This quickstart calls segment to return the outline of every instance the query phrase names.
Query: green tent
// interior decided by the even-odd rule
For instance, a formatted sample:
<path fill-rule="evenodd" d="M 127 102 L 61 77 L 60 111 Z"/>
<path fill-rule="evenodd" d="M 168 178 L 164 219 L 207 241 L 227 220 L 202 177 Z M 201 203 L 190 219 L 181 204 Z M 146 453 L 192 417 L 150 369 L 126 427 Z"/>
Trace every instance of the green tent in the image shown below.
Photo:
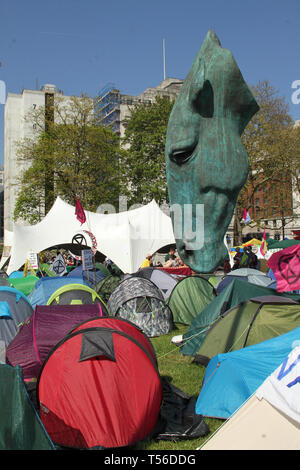
<path fill-rule="evenodd" d="M 300 240 L 290 239 L 285 239 L 280 241 L 272 239 L 268 239 L 267 241 L 267 245 L 268 249 L 283 249 L 291 246 L 298 245 L 300 244 Z"/>
<path fill-rule="evenodd" d="M 32 292 L 34 288 L 36 283 L 39 279 L 37 276 L 32 275 L 28 275 L 28 276 L 17 278 L 9 278 L 10 285 L 20 291 L 26 296 L 27 296 Z"/>
<path fill-rule="evenodd" d="M 13 367 L 6 364 L 0 364 L 0 380 L 1 384 L 0 391 L 0 412 L 1 416 L 0 425 L 0 450 L 55 450 L 55 448 L 30 400 L 23 381 L 22 371 L 20 366 Z"/>
<path fill-rule="evenodd" d="M 250 299 L 226 311 L 223 316 L 218 318 L 210 328 L 207 333 L 204 341 L 199 350 L 199 355 L 204 356 L 210 359 L 219 354 L 229 352 L 253 345 L 286 333 L 300 326 L 300 303 L 290 299 L 274 295 L 275 296 L 264 296 Z"/>
<path fill-rule="evenodd" d="M 56 275 L 52 270 L 51 272 L 50 265 L 47 263 L 41 263 L 39 267 L 42 272 L 47 274 L 47 276 L 51 277 L 55 277 Z"/>
<path fill-rule="evenodd" d="M 216 296 L 215 290 L 212 284 L 206 279 L 200 276 L 195 275 L 184 278 L 177 283 L 173 289 L 170 296 L 167 301 L 168 304 L 173 314 L 173 321 L 176 323 L 181 323 L 190 325 L 193 320 Z"/>
<path fill-rule="evenodd" d="M 108 276 L 98 282 L 94 289 L 103 300 L 103 301 L 107 303 L 109 299 L 110 296 L 114 290 L 121 282 L 123 278 L 123 276 L 122 276 L 110 274 Z"/>
<path fill-rule="evenodd" d="M 103 272 L 107 276 L 111 274 L 107 267 L 102 263 L 96 262 L 95 265 L 95 267 Z"/>
<path fill-rule="evenodd" d="M 205 307 L 192 322 L 188 330 L 183 336 L 183 345 L 181 349 L 181 354 L 195 356 L 197 353 L 206 336 L 209 327 L 227 310 L 245 301 L 255 297 L 273 295 L 291 298 L 297 301 L 300 300 L 300 294 L 280 293 L 270 288 L 253 284 L 243 280 L 238 279 L 234 279 L 216 298 L 212 300 L 210 304 Z"/>
<path fill-rule="evenodd" d="M 216 289 L 217 286 L 223 278 L 225 276 L 217 276 L 213 275 L 209 277 L 208 280 Z"/>

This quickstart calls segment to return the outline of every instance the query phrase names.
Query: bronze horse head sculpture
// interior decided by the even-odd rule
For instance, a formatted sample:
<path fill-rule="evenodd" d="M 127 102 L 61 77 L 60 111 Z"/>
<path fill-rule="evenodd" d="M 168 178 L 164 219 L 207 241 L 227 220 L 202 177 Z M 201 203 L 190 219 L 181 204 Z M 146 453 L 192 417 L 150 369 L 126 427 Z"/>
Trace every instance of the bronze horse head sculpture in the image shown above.
<path fill-rule="evenodd" d="M 248 155 L 240 138 L 246 126 L 259 107 L 251 91 L 245 81 L 230 51 L 222 47 L 218 38 L 213 31 L 209 31 L 184 82 L 175 102 L 168 123 L 166 142 L 166 171 L 171 215 L 178 253 L 182 260 L 196 272 L 210 273 L 229 255 L 224 243 L 224 236 L 232 218 L 238 195 L 247 178 L 249 170 Z"/>

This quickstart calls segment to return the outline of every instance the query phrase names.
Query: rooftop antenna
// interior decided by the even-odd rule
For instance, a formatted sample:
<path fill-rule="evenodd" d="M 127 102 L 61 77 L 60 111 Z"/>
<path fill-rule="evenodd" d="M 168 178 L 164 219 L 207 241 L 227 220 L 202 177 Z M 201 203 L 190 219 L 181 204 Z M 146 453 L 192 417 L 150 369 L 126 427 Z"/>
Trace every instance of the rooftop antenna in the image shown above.
<path fill-rule="evenodd" d="M 163 71 L 164 81 L 166 78 L 166 71 L 165 56 L 165 38 L 163 38 Z"/>

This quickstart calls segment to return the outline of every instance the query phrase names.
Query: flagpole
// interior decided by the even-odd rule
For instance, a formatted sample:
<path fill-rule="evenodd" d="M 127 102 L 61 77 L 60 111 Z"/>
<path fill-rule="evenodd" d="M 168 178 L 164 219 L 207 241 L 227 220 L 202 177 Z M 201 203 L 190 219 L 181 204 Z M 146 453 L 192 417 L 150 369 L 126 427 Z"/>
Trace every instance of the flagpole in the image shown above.
<path fill-rule="evenodd" d="M 165 38 L 163 38 L 163 75 L 165 81 L 166 78 L 166 71 L 165 56 Z"/>

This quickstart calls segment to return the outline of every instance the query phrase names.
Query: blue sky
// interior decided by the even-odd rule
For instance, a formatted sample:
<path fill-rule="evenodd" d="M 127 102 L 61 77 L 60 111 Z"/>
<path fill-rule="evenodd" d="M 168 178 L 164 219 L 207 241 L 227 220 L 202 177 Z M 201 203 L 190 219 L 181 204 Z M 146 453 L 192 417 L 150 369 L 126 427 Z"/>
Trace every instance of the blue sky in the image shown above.
<path fill-rule="evenodd" d="M 259 80 L 268 80 L 287 101 L 292 119 L 300 119 L 300 104 L 292 104 L 292 82 L 300 79 L 300 51 L 299 44 L 300 22 L 300 0 L 250 0 L 152 0 L 147 2 L 143 0 L 110 1 L 94 0 L 53 0 L 47 3 L 40 0 L 2 0 L 0 6 L 0 80 L 6 82 L 6 92 L 20 93 L 23 88 L 34 89 L 48 83 L 53 83 L 67 95 L 79 95 L 82 91 L 93 96 L 110 81 L 123 93 L 137 95 L 149 87 L 158 85 L 163 79 L 163 38 L 165 38 L 167 77 L 185 78 L 208 30 L 213 29 L 218 36 L 223 47 L 231 50 L 247 83 L 251 85 L 257 84 Z M 0 105 L 0 163 L 3 162 L 3 105 Z"/>

